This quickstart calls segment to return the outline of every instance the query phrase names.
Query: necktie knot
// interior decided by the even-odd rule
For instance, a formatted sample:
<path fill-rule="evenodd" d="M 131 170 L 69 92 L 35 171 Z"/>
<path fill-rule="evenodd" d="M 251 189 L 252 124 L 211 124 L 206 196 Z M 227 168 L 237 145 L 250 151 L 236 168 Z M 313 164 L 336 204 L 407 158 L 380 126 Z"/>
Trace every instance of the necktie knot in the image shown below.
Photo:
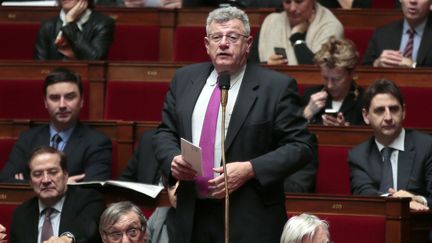
<path fill-rule="evenodd" d="M 383 157 L 384 162 L 390 161 L 390 158 L 393 151 L 393 148 L 388 147 L 384 147 L 381 152 Z"/>
<path fill-rule="evenodd" d="M 56 133 L 52 138 L 51 140 L 52 142 L 52 147 L 58 150 L 59 149 L 59 145 L 62 141 L 62 139 L 60 135 L 58 134 L 60 133 Z"/>

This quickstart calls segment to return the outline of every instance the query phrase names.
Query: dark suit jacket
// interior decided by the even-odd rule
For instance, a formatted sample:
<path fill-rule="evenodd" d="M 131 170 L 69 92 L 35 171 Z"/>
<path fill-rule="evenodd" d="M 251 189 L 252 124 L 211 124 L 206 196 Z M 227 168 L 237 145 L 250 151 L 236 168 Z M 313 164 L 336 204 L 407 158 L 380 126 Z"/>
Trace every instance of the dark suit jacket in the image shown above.
<path fill-rule="evenodd" d="M 248 64 L 244 76 L 228 128 L 225 142 L 226 162 L 251 160 L 256 176 L 247 182 L 235 192 L 231 193 L 230 238 L 232 242 L 278 242 L 286 219 L 283 179 L 310 161 L 312 157 L 312 136 L 307 130 L 307 122 L 302 116 L 301 103 L 298 95 L 296 82 L 291 78 L 282 74 L 266 69 L 254 64 Z M 192 135 L 191 118 L 195 103 L 213 67 L 211 63 L 201 63 L 188 66 L 177 70 L 165 99 L 162 122 L 157 131 L 153 141 L 155 156 L 162 165 L 163 174 L 170 175 L 170 166 L 174 156 L 181 154 L 179 143 L 180 136 L 191 141 Z M 190 242 L 193 222 L 196 196 L 195 185 L 193 181 L 182 181 L 177 190 L 176 231 L 176 237 L 169 239 L 176 243 Z"/>
<path fill-rule="evenodd" d="M 403 20 L 398 20 L 400 21 L 393 22 L 387 25 L 380 27 L 375 30 L 367 48 L 364 59 L 363 64 L 368 65 L 372 65 L 375 60 L 381 55 L 382 51 L 387 49 L 394 50 L 399 50 L 400 45 L 402 36 L 403 24 Z M 421 42 L 419 48 L 416 62 L 418 67 L 423 67 L 432 66 L 432 45 L 430 44 L 432 41 L 432 14 L 430 14 L 425 27 Z"/>
<path fill-rule="evenodd" d="M 413 130 L 405 130 L 405 151 L 399 151 L 398 164 L 398 177 L 397 188 L 406 190 L 415 194 L 425 196 L 430 207 L 432 203 L 432 137 L 426 134 Z M 373 137 L 365 142 L 357 146 L 349 152 L 349 162 L 351 174 L 351 189 L 353 194 L 374 195 L 380 195 L 379 191 L 382 167 L 382 157 L 375 142 L 375 138 Z"/>
<path fill-rule="evenodd" d="M 70 176 L 86 173 L 84 180 L 88 181 L 95 180 L 105 180 L 110 179 L 112 166 L 112 144 L 109 138 L 79 122 L 72 133 L 67 144 L 63 152 L 67 155 L 68 172 Z M 14 180 L 15 173 L 23 173 L 27 181 L 29 178 L 28 161 L 32 150 L 39 146 L 45 145 L 49 146 L 49 125 L 42 125 L 30 129 L 22 133 L 14 146 L 4 167 L 0 174 L 0 182 L 20 182 Z"/>
<path fill-rule="evenodd" d="M 349 122 L 351 126 L 352 125 L 363 125 L 365 124 L 363 120 L 362 113 L 363 99 L 364 89 L 361 87 L 353 84 L 348 95 L 344 100 L 340 109 L 340 110 L 344 115 L 345 121 Z M 325 109 L 332 109 L 332 98 L 330 94 L 329 97 L 326 101 L 326 105 L 310 120 L 310 123 L 315 124 L 322 124 L 323 122 L 321 117 L 324 113 Z M 311 95 L 323 90 L 324 85 L 320 85 L 322 86 L 312 87 L 305 90 L 302 98 L 304 107 L 308 105 Z"/>
<path fill-rule="evenodd" d="M 139 144 L 139 146 L 135 151 L 132 157 L 128 162 L 127 168 L 123 171 L 118 180 L 137 182 L 145 183 L 150 184 L 158 184 L 160 179 L 160 165 L 157 161 L 154 154 L 152 146 L 152 138 L 156 130 L 151 130 L 144 133 L 141 137 Z"/>
<path fill-rule="evenodd" d="M 64 203 L 60 220 L 59 235 L 64 232 L 68 231 L 75 235 L 76 243 L 94 243 L 101 242 L 100 236 L 98 230 L 98 226 L 99 218 L 105 207 L 103 197 L 96 191 L 89 189 L 83 189 L 76 186 L 69 186 Z M 38 235 L 38 225 L 39 215 L 38 198 L 36 196 L 20 205 L 14 212 L 12 219 L 10 238 L 10 243 L 36 243 Z"/>
<path fill-rule="evenodd" d="M 58 16 L 52 18 L 43 22 L 39 30 L 36 40 L 34 56 L 34 59 L 43 60 L 60 60 L 65 59 L 64 55 L 58 52 L 54 42 L 60 30 L 63 31 L 63 35 L 70 43 L 77 59 L 82 60 L 95 60 L 106 59 L 110 47 L 114 39 L 115 20 L 99 12 L 92 11 L 92 13 L 89 19 L 83 26 L 83 30 L 81 32 L 75 22 L 72 22 L 62 27 L 62 22 Z"/>

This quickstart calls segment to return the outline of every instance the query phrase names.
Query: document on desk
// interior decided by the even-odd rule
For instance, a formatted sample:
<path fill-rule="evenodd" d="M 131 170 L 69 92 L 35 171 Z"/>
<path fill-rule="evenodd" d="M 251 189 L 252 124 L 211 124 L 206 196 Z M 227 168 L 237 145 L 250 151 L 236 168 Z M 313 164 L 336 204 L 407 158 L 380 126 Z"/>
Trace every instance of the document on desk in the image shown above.
<path fill-rule="evenodd" d="M 181 152 L 184 160 L 191 164 L 193 168 L 197 173 L 198 177 L 203 175 L 202 170 L 202 160 L 201 147 L 197 146 L 183 138 L 181 138 Z"/>

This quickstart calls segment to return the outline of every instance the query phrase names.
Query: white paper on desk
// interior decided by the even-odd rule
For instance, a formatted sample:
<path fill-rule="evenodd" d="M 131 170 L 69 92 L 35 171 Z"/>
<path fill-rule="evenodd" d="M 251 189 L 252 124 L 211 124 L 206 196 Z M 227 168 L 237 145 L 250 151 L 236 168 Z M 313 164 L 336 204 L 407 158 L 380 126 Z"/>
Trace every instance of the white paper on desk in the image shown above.
<path fill-rule="evenodd" d="M 183 138 L 181 138 L 181 152 L 184 160 L 191 164 L 193 168 L 197 173 L 198 177 L 203 175 L 202 170 L 202 160 L 201 149 L 200 147 L 195 145 Z"/>

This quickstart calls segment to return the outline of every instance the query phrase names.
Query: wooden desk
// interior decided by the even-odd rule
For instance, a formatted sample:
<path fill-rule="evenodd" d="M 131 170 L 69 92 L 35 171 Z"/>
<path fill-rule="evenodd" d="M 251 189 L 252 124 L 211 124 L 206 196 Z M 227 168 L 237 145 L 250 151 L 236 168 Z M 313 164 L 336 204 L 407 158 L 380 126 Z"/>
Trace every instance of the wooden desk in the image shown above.
<path fill-rule="evenodd" d="M 418 212 L 410 211 L 409 206 L 409 198 L 404 198 L 400 199 L 396 198 L 378 197 L 353 196 L 320 195 L 318 194 L 286 194 L 286 210 L 288 214 L 299 214 L 303 212 L 307 212 L 313 214 L 362 216 L 376 216 L 385 217 L 386 238 L 386 243 L 407 242 L 427 242 L 430 228 L 432 230 L 432 211 L 422 212 Z M 357 233 L 368 233 L 362 232 L 360 228 Z"/>

